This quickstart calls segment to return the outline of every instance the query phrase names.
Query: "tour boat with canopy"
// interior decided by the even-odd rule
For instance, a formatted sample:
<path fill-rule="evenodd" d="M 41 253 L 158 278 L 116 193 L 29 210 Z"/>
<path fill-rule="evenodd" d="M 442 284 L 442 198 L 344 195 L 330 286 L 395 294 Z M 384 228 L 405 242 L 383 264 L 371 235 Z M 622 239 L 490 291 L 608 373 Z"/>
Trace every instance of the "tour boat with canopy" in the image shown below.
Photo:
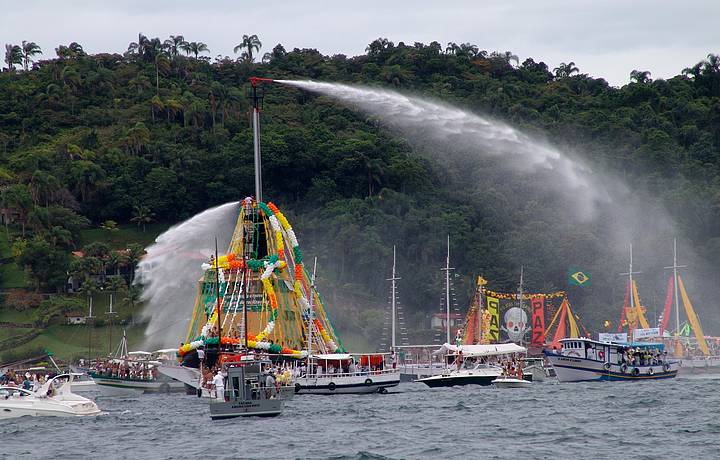
<path fill-rule="evenodd" d="M 430 387 L 446 387 L 466 385 L 478 385 L 489 386 L 496 380 L 503 376 L 505 372 L 501 362 L 505 359 L 510 360 L 513 355 L 524 355 L 528 349 L 513 343 L 499 344 L 453 345 L 446 343 L 434 353 L 445 356 L 446 362 L 454 367 L 444 368 L 440 374 L 418 379 L 417 381 L 425 384 Z M 523 379 L 532 379 L 531 374 L 524 375 Z"/>

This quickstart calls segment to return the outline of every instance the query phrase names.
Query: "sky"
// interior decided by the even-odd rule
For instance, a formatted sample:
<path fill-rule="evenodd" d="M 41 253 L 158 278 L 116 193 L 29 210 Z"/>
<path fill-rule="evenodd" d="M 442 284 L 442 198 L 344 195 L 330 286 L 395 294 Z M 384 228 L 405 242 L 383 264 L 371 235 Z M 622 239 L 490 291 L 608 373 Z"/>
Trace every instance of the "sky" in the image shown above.
<path fill-rule="evenodd" d="M 376 1 L 351 2 L 316 0 L 272 1 L 218 0 L 130 1 L 78 0 L 0 0 L 3 19 L 0 28 L 0 44 L 34 41 L 44 50 L 44 57 L 54 57 L 54 47 L 77 41 L 90 53 L 123 52 L 138 33 L 161 38 L 181 34 L 189 41 L 202 41 L 208 45 L 211 57 L 233 55 L 233 48 L 244 34 L 257 34 L 264 45 L 261 54 L 280 43 L 286 48 L 316 48 L 325 55 L 342 54 L 351 56 L 363 53 L 368 43 L 379 37 L 407 43 L 437 41 L 442 44 L 471 42 L 488 51 L 512 51 L 522 61 L 528 57 L 545 62 L 552 69 L 562 62 L 574 62 L 581 72 L 606 79 L 611 85 L 620 86 L 628 83 L 631 70 L 649 70 L 654 78 L 670 78 L 705 58 L 710 53 L 720 53 L 720 0 L 598 0 L 592 1 L 572 0 Z"/>

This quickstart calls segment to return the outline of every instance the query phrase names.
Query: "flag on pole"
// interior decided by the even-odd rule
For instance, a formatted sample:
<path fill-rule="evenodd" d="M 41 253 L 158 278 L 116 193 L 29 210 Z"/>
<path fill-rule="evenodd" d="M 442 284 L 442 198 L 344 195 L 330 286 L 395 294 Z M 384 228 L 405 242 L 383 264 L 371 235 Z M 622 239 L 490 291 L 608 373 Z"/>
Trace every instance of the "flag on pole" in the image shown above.
<path fill-rule="evenodd" d="M 590 284 L 590 276 L 582 271 L 575 269 L 570 269 L 568 273 L 568 281 L 570 285 L 579 286 L 586 286 Z"/>

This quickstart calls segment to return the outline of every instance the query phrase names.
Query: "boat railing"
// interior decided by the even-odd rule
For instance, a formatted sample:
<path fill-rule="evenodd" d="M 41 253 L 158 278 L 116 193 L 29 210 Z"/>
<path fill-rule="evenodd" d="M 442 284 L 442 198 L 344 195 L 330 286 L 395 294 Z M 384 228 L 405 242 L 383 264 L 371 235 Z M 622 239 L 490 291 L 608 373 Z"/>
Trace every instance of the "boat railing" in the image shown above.
<path fill-rule="evenodd" d="M 367 376 L 370 377 L 380 375 L 394 374 L 400 371 L 396 369 L 383 369 L 381 370 L 367 371 L 363 371 L 336 373 L 322 373 L 318 374 L 312 373 L 305 374 L 300 377 L 304 379 L 323 378 L 357 377 Z"/>

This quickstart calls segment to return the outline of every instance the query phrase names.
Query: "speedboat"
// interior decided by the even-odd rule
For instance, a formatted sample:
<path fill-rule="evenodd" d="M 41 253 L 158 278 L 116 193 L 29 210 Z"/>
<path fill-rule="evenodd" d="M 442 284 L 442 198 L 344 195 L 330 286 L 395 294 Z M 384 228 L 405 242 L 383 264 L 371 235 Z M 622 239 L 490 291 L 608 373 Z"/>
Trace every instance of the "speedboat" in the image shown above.
<path fill-rule="evenodd" d="M 533 382 L 523 379 L 519 379 L 514 377 L 502 376 L 490 382 L 496 387 L 499 388 L 526 388 L 531 386 Z"/>
<path fill-rule="evenodd" d="M 446 343 L 438 350 L 433 353 L 446 355 L 446 360 L 453 360 L 454 368 L 446 368 L 439 374 L 416 380 L 430 387 L 446 387 L 468 385 L 477 385 L 488 386 L 503 375 L 503 368 L 499 365 L 487 362 L 484 360 L 504 356 L 508 356 L 518 353 L 525 353 L 527 349 L 513 343 L 505 344 L 479 345 L 450 345 Z M 532 380 L 532 373 L 524 374 L 524 379 Z"/>
<path fill-rule="evenodd" d="M 632 381 L 673 378 L 677 375 L 680 364 L 677 361 L 657 358 L 663 355 L 664 347 L 663 343 L 645 343 L 607 342 L 595 341 L 588 338 L 569 338 L 561 340 L 561 350 L 557 352 L 543 351 L 555 369 L 559 382 L 595 381 L 600 380 L 628 380 Z"/>
<path fill-rule="evenodd" d="M 49 380 L 35 392 L 16 387 L 6 386 L 0 386 L 0 419 L 28 416 L 98 416 L 101 412 L 93 401 L 71 392 L 73 378 L 77 375 L 72 373 L 59 375 Z"/>

